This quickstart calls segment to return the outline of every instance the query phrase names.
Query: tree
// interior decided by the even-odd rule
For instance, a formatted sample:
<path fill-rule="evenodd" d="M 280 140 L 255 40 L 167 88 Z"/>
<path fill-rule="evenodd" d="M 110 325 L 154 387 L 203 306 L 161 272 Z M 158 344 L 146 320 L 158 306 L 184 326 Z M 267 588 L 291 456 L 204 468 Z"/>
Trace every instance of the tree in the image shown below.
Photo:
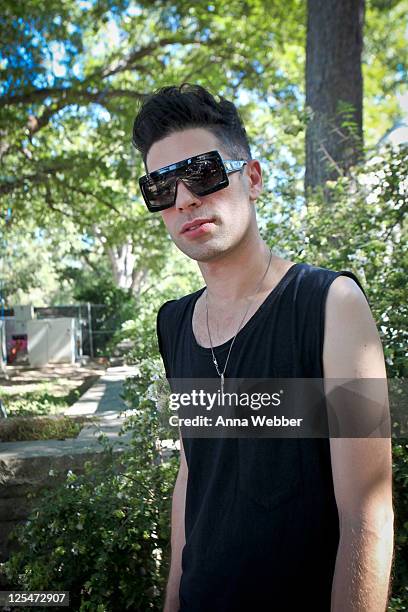
<path fill-rule="evenodd" d="M 242 84 L 263 91 L 271 79 L 265 75 L 279 72 L 279 51 L 285 43 L 280 31 L 286 14 L 279 2 L 269 1 L 265 7 L 257 0 L 244 5 L 236 0 L 230 3 L 226 14 L 222 1 L 210 8 L 207 3 L 133 2 L 118 0 L 89 3 L 28 0 L 24 5 L 5 0 L 0 25 L 2 44 L 0 51 L 0 118 L 2 123 L 0 153 L 0 198 L 13 211 L 13 224 L 30 218 L 40 227 L 75 225 L 76 231 L 103 245 L 106 257 L 111 262 L 112 274 L 118 285 L 139 293 L 150 272 L 161 273 L 169 243 L 159 221 L 146 212 L 138 190 L 137 177 L 143 173 L 140 160 L 132 151 L 130 142 L 132 122 L 139 102 L 154 89 L 166 84 L 192 80 L 234 98 Z M 291 80 L 280 70 L 280 88 L 283 93 Z M 296 22 L 287 25 L 292 40 L 299 38 Z M 265 58 L 262 45 L 274 42 L 274 50 Z M 291 0 L 290 5 L 297 11 L 299 0 Z M 266 22 L 266 7 L 274 21 Z"/>
<path fill-rule="evenodd" d="M 27 219 L 41 229 L 52 227 L 87 238 L 88 243 L 103 251 L 117 285 L 139 294 L 163 272 L 169 243 L 159 219 L 145 212 L 136 178 L 145 171 L 130 145 L 131 126 L 139 101 L 159 86 L 190 80 L 235 100 L 248 128 L 255 155 L 261 159 L 269 179 L 264 201 L 281 200 L 290 218 L 291 208 L 303 201 L 301 173 L 304 167 L 304 79 L 306 5 L 300 0 L 252 0 L 208 1 L 164 0 L 157 2 L 126 0 L 107 0 L 83 2 L 76 0 L 28 0 L 23 3 L 3 0 L 0 21 L 0 196 L 3 210 L 12 209 L 12 223 L 22 228 Z M 405 25 L 402 0 L 374 0 L 368 9 L 367 42 L 365 111 L 370 129 L 370 142 L 378 139 L 395 119 L 395 108 L 389 98 L 404 79 L 407 63 L 403 54 Z M 383 83 L 387 83 L 387 101 L 381 99 Z M 274 207 L 264 206 L 265 217 L 273 214 Z M 3 227 L 6 241 L 10 227 Z"/>
<path fill-rule="evenodd" d="M 306 188 L 321 185 L 328 179 L 335 179 L 342 175 L 348 168 L 357 162 L 361 154 L 363 133 L 362 118 L 363 86 L 361 62 L 363 41 L 364 0 L 308 0 L 306 63 L 306 104 L 312 114 L 306 130 L 306 165 L 305 184 Z"/>

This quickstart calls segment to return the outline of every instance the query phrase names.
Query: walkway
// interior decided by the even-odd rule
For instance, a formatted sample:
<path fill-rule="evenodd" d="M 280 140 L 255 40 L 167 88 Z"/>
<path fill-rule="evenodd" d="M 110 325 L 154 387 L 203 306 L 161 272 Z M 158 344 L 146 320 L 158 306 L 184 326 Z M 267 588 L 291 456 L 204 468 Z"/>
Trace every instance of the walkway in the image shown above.
<path fill-rule="evenodd" d="M 42 440 L 18 442 L 0 442 L 0 477 L 2 461 L 7 457 L 17 455 L 35 457 L 41 455 L 54 455 L 70 453 L 81 453 L 87 448 L 98 445 L 97 436 L 102 432 L 106 434 L 111 441 L 120 445 L 129 438 L 129 433 L 121 438 L 116 437 L 127 415 L 119 413 L 130 409 L 120 396 L 123 390 L 123 385 L 126 378 L 137 375 L 138 371 L 135 366 L 120 366 L 108 368 L 103 376 L 91 387 L 86 391 L 80 399 L 62 414 L 71 415 L 98 416 L 98 422 L 84 427 L 76 438 L 63 440 Z"/>
<path fill-rule="evenodd" d="M 138 372 L 136 366 L 123 366 L 109 367 L 104 375 L 91 387 L 83 394 L 79 400 L 63 413 L 67 415 L 91 415 L 95 414 L 120 412 L 128 408 L 121 396 L 125 379 L 132 376 L 136 376 Z M 105 414 L 100 416 L 107 416 Z"/>

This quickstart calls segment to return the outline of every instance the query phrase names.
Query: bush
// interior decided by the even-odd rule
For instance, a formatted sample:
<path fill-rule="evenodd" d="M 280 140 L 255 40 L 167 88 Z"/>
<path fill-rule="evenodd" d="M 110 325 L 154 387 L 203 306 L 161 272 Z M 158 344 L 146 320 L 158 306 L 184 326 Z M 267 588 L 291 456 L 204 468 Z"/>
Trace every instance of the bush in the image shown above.
<path fill-rule="evenodd" d="M 51 490 L 44 491 L 38 500 L 28 522 L 17 529 L 15 534 L 20 546 L 5 565 L 7 578 L 23 590 L 69 590 L 72 609 L 80 611 L 104 612 L 128 610 L 135 612 L 158 611 L 162 609 L 164 585 L 167 579 L 170 551 L 170 528 L 171 498 L 178 467 L 177 455 L 171 450 L 166 458 L 159 443 L 160 430 L 158 412 L 150 387 L 162 384 L 158 378 L 151 386 L 149 371 L 159 365 L 152 362 L 143 367 L 143 376 L 130 380 L 125 393 L 127 400 L 137 407 L 126 421 L 122 432 L 131 431 L 131 440 L 123 453 L 115 453 L 112 446 L 103 436 L 99 438 L 105 449 L 98 462 L 87 462 L 81 475 L 68 472 L 65 482 Z"/>
<path fill-rule="evenodd" d="M 71 270 L 71 277 L 75 284 L 74 299 L 83 304 L 88 302 L 92 304 L 91 313 L 93 337 L 92 346 L 95 356 L 110 356 L 112 349 L 111 343 L 115 335 L 120 329 L 122 324 L 130 318 L 134 312 L 137 305 L 137 301 L 131 290 L 118 287 L 113 280 L 111 270 L 106 268 L 106 262 L 102 261 L 98 264 L 100 268 L 99 274 L 95 275 L 94 271 L 80 270 Z M 90 340 L 89 335 L 84 336 L 84 352 L 89 354 L 90 348 L 89 344 Z"/>
<path fill-rule="evenodd" d="M 392 574 L 392 597 L 390 603 L 389 612 L 398 612 L 408 610 L 408 566 L 407 562 L 408 554 L 408 447 L 407 440 L 393 440 L 393 496 L 395 519 L 395 542 L 394 553 L 395 561 Z"/>

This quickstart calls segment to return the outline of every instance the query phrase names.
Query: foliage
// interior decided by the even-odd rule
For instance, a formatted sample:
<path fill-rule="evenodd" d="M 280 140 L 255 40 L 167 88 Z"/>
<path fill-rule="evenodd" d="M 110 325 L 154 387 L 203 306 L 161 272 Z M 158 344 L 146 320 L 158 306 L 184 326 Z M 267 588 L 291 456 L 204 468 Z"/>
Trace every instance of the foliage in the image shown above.
<path fill-rule="evenodd" d="M 0 420 L 0 442 L 9 442 L 35 440 L 53 440 L 51 439 L 63 440 L 67 438 L 74 438 L 79 434 L 85 423 L 92 420 L 84 417 L 77 417 L 60 416 L 56 417 L 14 417 Z"/>
<path fill-rule="evenodd" d="M 92 4 L 86 9 L 74 0 L 67 0 L 61 5 L 49 0 L 43 4 L 30 0 L 22 12 L 12 3 L 6 2 L 0 27 L 3 43 L 0 68 L 4 83 L 0 92 L 0 111 L 3 125 L 1 154 L 2 172 L 0 190 L 5 205 L 13 211 L 13 224 L 30 217 L 39 227 L 62 226 L 67 222 L 75 225 L 77 233 L 85 233 L 93 240 L 102 241 L 106 252 L 126 243 L 131 243 L 135 260 L 131 265 L 138 271 L 159 272 L 165 260 L 165 233 L 161 223 L 146 212 L 137 185 L 137 177 L 141 172 L 141 160 L 132 153 L 130 142 L 131 128 L 137 105 L 154 87 L 190 79 L 236 98 L 238 85 L 244 83 L 249 87 L 258 87 L 262 74 L 262 91 L 275 74 L 282 100 L 295 74 L 300 78 L 301 73 L 294 59 L 293 43 L 285 42 L 281 29 L 288 13 L 279 2 L 268 2 L 268 6 L 254 0 L 245 7 L 239 1 L 230 3 L 227 12 L 219 1 L 209 7 L 207 3 L 139 3 L 119 1 Z M 296 20 L 287 24 L 288 41 L 296 41 L 301 48 L 301 34 Z M 299 0 L 290 0 L 293 16 L 303 20 L 304 10 Z M 271 41 L 269 57 L 265 62 L 264 47 L 266 41 Z M 292 54 L 286 70 L 286 53 Z M 278 58 L 278 48 L 283 52 L 282 63 Z"/>
<path fill-rule="evenodd" d="M 62 277 L 61 271 L 72 262 L 74 252 L 80 242 L 80 238 L 73 231 L 69 234 L 53 228 L 46 230 L 40 230 L 30 218 L 19 223 L 9 222 L 2 229 L 0 217 L 0 244 L 1 250 L 0 271 L 2 283 L 2 297 L 6 307 L 12 307 L 17 304 L 31 303 L 37 306 L 48 306 L 54 304 L 66 303 L 72 300 L 72 288 L 69 282 Z"/>
<path fill-rule="evenodd" d="M 123 431 L 131 434 L 130 441 L 122 453 L 114 452 L 113 446 L 104 438 L 100 438 L 104 451 L 97 461 L 85 463 L 83 474 L 68 473 L 62 484 L 42 493 L 27 523 L 18 528 L 16 535 L 20 548 L 5 565 L 8 580 L 26 590 L 70 590 L 72 608 L 79 611 L 115 612 L 130 609 L 134 612 L 159 611 L 162 607 L 162 596 L 168 571 L 171 497 L 177 470 L 177 461 L 170 450 L 165 457 L 159 444 L 160 430 L 156 404 L 149 396 L 148 388 L 159 363 L 145 363 L 142 378 L 135 378 L 126 392 L 127 400 L 137 407 L 126 422 Z"/>
<path fill-rule="evenodd" d="M 23 376 L 19 377 L 20 385 L 13 384 L 1 387 L 1 399 L 6 409 L 10 416 L 40 416 L 57 414 L 62 412 L 76 402 L 83 393 L 99 378 L 99 374 L 93 373 L 82 378 L 82 381 L 73 388 L 69 388 L 73 383 L 69 376 L 65 377 L 53 378 L 50 380 L 38 380 L 33 383 Z M 24 382 L 28 384 L 28 389 Z M 44 373 L 45 378 L 48 375 Z"/>
<path fill-rule="evenodd" d="M 46 391 L 37 390 L 24 393 L 14 394 L 2 393 L 2 400 L 7 411 L 14 416 L 45 415 L 60 412 L 75 402 L 80 395 L 73 390 L 66 396 L 56 396 Z"/>
<path fill-rule="evenodd" d="M 393 441 L 393 491 L 395 518 L 395 546 L 394 553 L 395 561 L 392 574 L 392 590 L 393 596 L 391 602 L 390 612 L 395 612 L 408 609 L 408 565 L 406 561 L 408 548 L 408 447 L 407 440 L 402 439 Z"/>
<path fill-rule="evenodd" d="M 11 210 L 11 226 L 5 227 L 0 218 L 0 232 L 6 234 L 30 221 L 42 229 L 57 228 L 63 245 L 72 235 L 86 236 L 91 247 L 101 246 L 105 260 L 121 261 L 115 248 L 130 244 L 133 258 L 125 267 L 136 271 L 150 284 L 164 266 L 166 238 L 162 223 L 145 211 L 137 185 L 137 177 L 142 173 L 141 160 L 130 148 L 131 128 L 137 105 L 156 87 L 188 80 L 210 87 L 212 91 L 229 96 L 238 104 L 254 144 L 255 153 L 271 160 L 276 188 L 281 182 L 289 184 L 303 165 L 304 70 L 306 17 L 305 2 L 271 0 L 229 1 L 227 11 L 222 0 L 212 2 L 176 0 L 150 3 L 121 0 L 97 2 L 27 0 L 23 7 L 8 0 L 2 5 L 0 63 L 1 172 L 0 189 L 4 210 Z M 376 142 L 400 115 L 391 97 L 406 79 L 405 28 L 404 1 L 369 1 L 365 31 L 364 77 L 366 93 L 364 105 L 370 143 Z M 40 276 L 31 264 L 29 274 L 24 275 L 25 258 L 21 257 L 21 287 L 32 281 L 32 289 L 41 287 Z M 86 264 L 86 249 L 78 253 L 80 263 Z M 17 261 L 17 254 L 9 261 L 13 268 Z M 58 261 L 57 246 L 50 249 Z M 63 288 L 68 300 L 69 286 Z"/>
<path fill-rule="evenodd" d="M 92 306 L 91 311 L 94 355 L 107 355 L 111 350 L 107 348 L 115 334 L 120 328 L 123 322 L 132 317 L 136 309 L 136 299 L 131 290 L 117 287 L 107 269 L 101 266 L 98 274 L 85 270 L 71 270 L 70 275 L 75 280 L 74 299 L 81 303 L 91 302 Z"/>
<path fill-rule="evenodd" d="M 75 402 L 80 397 L 80 391 L 76 389 L 71 390 L 66 396 L 56 395 L 52 391 L 52 385 L 45 384 L 35 390 L 22 393 L 10 393 L 6 390 L 2 388 L 2 400 L 8 412 L 14 416 L 36 416 L 52 414 L 59 412 L 67 408 Z"/>
<path fill-rule="evenodd" d="M 202 280 L 197 271 L 196 263 L 189 260 L 177 250 L 173 243 L 168 240 L 166 248 L 166 262 L 163 268 L 154 281 L 143 290 L 139 296 L 134 309 L 112 340 L 111 345 L 112 351 L 116 344 L 122 341 L 129 341 L 133 348 L 126 353 L 126 362 L 134 364 L 138 364 L 148 357 L 158 357 L 158 351 L 156 329 L 156 322 L 157 312 L 161 304 L 168 300 L 173 299 L 196 290 L 201 286 Z"/>
<path fill-rule="evenodd" d="M 408 295 L 406 280 L 408 264 L 408 255 L 406 247 L 408 236 L 407 218 L 408 208 L 408 146 L 396 148 L 387 147 L 359 167 L 353 168 L 352 174 L 327 184 L 328 195 L 317 191 L 307 204 L 299 207 L 296 202 L 290 206 L 275 206 L 275 217 L 266 219 L 264 234 L 266 240 L 283 249 L 287 257 L 336 270 L 350 270 L 356 274 L 366 291 L 383 343 L 389 376 L 404 377 L 408 375 L 407 355 L 406 350 L 408 335 L 406 328 Z M 326 196 L 332 204 L 327 203 Z"/>
<path fill-rule="evenodd" d="M 401 117 L 401 111 L 398 107 L 394 92 L 405 92 L 408 73 L 408 57 L 406 39 L 407 15 L 407 0 L 367 0 L 364 33 L 363 67 L 364 95 L 364 126 L 366 145 L 373 146 Z"/>

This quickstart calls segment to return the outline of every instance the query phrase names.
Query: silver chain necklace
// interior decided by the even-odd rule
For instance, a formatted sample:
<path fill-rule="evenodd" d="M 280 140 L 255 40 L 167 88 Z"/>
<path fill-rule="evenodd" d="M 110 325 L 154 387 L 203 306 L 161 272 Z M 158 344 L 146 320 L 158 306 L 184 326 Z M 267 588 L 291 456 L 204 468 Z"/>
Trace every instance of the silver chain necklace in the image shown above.
<path fill-rule="evenodd" d="M 214 352 L 210 331 L 209 325 L 208 304 L 208 291 L 206 288 L 206 319 L 208 335 L 210 343 L 213 363 L 214 363 L 217 373 L 221 379 L 221 392 L 223 395 L 224 388 L 224 384 L 225 374 L 231 351 L 232 347 L 253 302 L 252 299 L 250 302 L 242 318 L 236 333 L 231 342 L 227 356 L 224 368 L 222 372 L 220 370 L 219 365 Z M 268 265 L 257 287 L 254 295 L 257 295 L 262 283 L 268 272 L 272 258 L 272 251 L 270 251 L 270 255 Z"/>

